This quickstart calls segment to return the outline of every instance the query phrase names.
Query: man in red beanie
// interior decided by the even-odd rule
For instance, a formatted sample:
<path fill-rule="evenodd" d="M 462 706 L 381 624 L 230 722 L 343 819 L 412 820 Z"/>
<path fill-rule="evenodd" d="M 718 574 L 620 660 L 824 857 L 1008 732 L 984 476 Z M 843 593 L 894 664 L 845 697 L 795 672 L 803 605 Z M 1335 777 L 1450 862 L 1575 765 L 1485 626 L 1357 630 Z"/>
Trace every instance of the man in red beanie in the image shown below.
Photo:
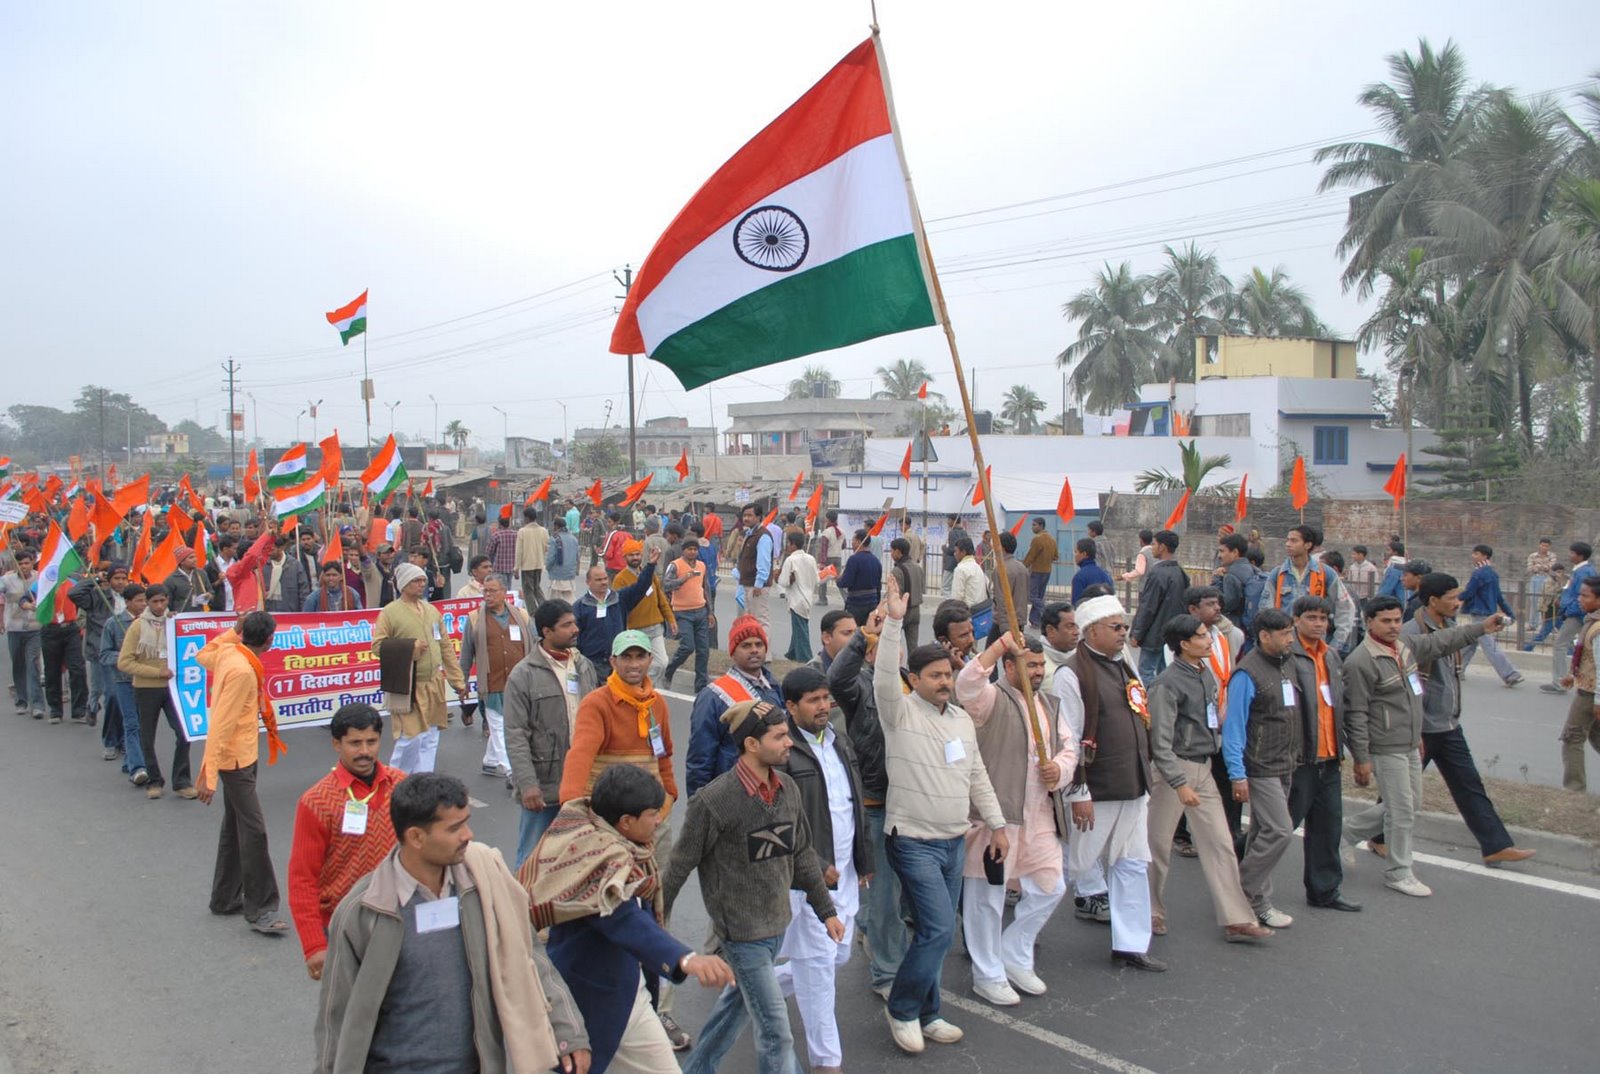
<path fill-rule="evenodd" d="M 768 637 L 766 630 L 754 616 L 745 615 L 734 620 L 729 629 L 728 648 L 731 663 L 728 671 L 698 693 L 692 708 L 690 738 L 685 764 L 687 793 L 690 797 L 713 779 L 732 768 L 738 757 L 738 750 L 728 730 L 723 724 L 722 715 L 730 706 L 744 701 L 763 700 L 783 710 L 780 684 L 767 667 Z"/>

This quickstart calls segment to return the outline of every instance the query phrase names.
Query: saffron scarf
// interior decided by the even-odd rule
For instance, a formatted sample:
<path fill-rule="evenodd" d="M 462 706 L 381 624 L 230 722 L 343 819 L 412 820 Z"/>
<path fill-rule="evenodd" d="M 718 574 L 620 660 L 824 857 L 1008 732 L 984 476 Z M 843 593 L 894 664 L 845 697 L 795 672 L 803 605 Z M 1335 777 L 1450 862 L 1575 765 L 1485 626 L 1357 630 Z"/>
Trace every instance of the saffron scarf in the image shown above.
<path fill-rule="evenodd" d="M 650 726 L 654 721 L 654 706 L 659 696 L 656 692 L 650 680 L 646 678 L 642 687 L 637 688 L 627 685 L 614 670 L 605 683 L 612 697 L 622 704 L 631 707 L 636 711 L 638 720 L 638 734 L 641 739 L 648 738 Z"/>
<path fill-rule="evenodd" d="M 255 675 L 258 691 L 258 703 L 261 718 L 266 730 L 268 749 L 268 765 L 275 764 L 280 756 L 287 752 L 286 747 L 279 734 L 274 707 L 266 687 L 266 676 L 264 667 L 256 653 L 243 644 L 236 630 L 230 630 L 218 639 L 235 647 L 249 663 Z"/>

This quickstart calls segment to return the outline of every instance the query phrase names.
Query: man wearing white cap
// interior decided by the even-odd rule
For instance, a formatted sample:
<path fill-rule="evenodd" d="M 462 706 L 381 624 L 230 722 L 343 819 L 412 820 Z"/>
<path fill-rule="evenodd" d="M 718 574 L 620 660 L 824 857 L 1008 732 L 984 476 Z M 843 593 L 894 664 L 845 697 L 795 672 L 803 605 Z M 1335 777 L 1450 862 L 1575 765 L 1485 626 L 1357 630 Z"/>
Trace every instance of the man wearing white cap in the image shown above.
<path fill-rule="evenodd" d="M 445 685 L 447 681 L 462 698 L 468 691 L 452 640 L 445 633 L 441 612 L 423 598 L 429 582 L 425 571 L 414 564 L 402 563 L 395 568 L 395 581 L 401 595 L 382 609 L 373 629 L 372 653 L 382 662 L 385 640 L 412 641 L 412 687 L 409 699 L 402 695 L 385 694 L 385 702 L 394 720 L 396 746 L 389 765 L 407 773 L 433 771 L 441 729 L 447 724 Z"/>
<path fill-rule="evenodd" d="M 1112 961 L 1146 971 L 1165 972 L 1166 964 L 1147 955 L 1152 932 L 1150 894 L 1146 872 L 1150 857 L 1148 840 L 1149 768 L 1148 714 L 1143 683 L 1123 651 L 1129 627 L 1126 611 L 1114 595 L 1083 600 L 1074 611 L 1082 641 L 1059 672 L 1061 709 L 1072 727 L 1082 727 L 1078 766 L 1068 796 L 1076 830 L 1069 844 L 1069 871 L 1076 878 L 1103 866 L 1109 879 Z"/>

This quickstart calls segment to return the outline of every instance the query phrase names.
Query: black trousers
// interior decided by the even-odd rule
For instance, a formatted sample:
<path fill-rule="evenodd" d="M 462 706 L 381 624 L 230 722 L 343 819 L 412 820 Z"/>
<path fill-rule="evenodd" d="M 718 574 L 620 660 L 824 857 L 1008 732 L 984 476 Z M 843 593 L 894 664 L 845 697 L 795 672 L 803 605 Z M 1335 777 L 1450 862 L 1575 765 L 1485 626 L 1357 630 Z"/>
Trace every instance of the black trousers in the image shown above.
<path fill-rule="evenodd" d="M 265 914 L 276 913 L 279 907 L 279 891 L 269 851 L 266 826 L 256 790 L 258 763 L 246 767 L 218 772 L 224 809 L 210 902 L 211 912 L 221 914 L 232 913 L 242 909 L 247 920 L 254 922 Z"/>
<path fill-rule="evenodd" d="M 58 624 L 53 622 L 41 627 L 40 634 L 44 673 L 44 691 L 50 715 L 58 717 L 63 714 L 63 694 L 62 681 L 64 671 L 69 681 L 71 716 L 76 719 L 86 718 L 88 711 L 88 687 L 82 635 L 75 623 Z"/>
<path fill-rule="evenodd" d="M 163 714 L 176 739 L 172 762 L 173 788 L 181 789 L 192 785 L 189 745 L 167 686 L 153 688 L 135 687 L 134 692 L 139 717 L 141 745 L 151 786 L 161 787 L 165 784 L 155 747 L 155 740 L 159 721 Z"/>
<path fill-rule="evenodd" d="M 1303 879 L 1308 903 L 1315 905 L 1327 902 L 1339 894 L 1342 878 L 1340 843 L 1342 828 L 1342 793 L 1340 767 L 1338 760 L 1298 765 L 1293 773 L 1288 804 L 1292 823 L 1297 826 L 1304 824 L 1303 855 Z"/>
<path fill-rule="evenodd" d="M 1462 818 L 1477 841 L 1484 857 L 1513 846 L 1513 841 L 1487 794 L 1462 730 L 1458 727 L 1448 732 L 1423 732 L 1423 765 L 1434 764 L 1443 779 Z"/>

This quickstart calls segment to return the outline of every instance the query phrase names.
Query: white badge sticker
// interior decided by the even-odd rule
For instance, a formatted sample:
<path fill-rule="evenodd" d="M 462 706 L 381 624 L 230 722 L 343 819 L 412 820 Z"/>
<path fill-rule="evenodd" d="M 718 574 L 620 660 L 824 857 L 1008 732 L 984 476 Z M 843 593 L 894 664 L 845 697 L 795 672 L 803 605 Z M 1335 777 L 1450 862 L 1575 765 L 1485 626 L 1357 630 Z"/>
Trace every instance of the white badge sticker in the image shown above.
<path fill-rule="evenodd" d="M 666 749 L 662 732 L 658 725 L 652 724 L 649 729 L 649 739 L 654 757 L 658 759 L 666 757 Z"/>
<path fill-rule="evenodd" d="M 512 621 L 509 625 L 509 639 L 514 642 L 518 642 L 522 640 L 522 631 L 519 623 Z"/>
<path fill-rule="evenodd" d="M 574 676 L 566 678 L 566 692 L 575 696 L 579 691 L 579 680 Z"/>
<path fill-rule="evenodd" d="M 1330 683 L 1320 683 L 1320 691 L 1323 702 L 1331 708 L 1334 704 L 1334 699 Z"/>
<path fill-rule="evenodd" d="M 1291 706 L 1296 704 L 1296 690 L 1293 684 L 1288 681 L 1281 682 L 1282 696 L 1282 701 L 1285 706 Z"/>
<path fill-rule="evenodd" d="M 432 639 L 436 641 L 441 641 L 441 631 L 440 624 L 436 623 L 432 627 Z"/>
<path fill-rule="evenodd" d="M 1413 694 L 1420 697 L 1424 692 L 1423 686 L 1417 673 L 1414 671 L 1408 674 L 1408 682 Z"/>
<path fill-rule="evenodd" d="M 967 757 L 963 741 L 959 739 L 954 739 L 946 742 L 944 746 L 944 756 L 947 764 L 955 764 L 962 761 Z"/>
<path fill-rule="evenodd" d="M 606 618 L 607 612 L 607 605 L 604 603 L 598 603 L 596 606 L 596 619 Z"/>
<path fill-rule="evenodd" d="M 342 834 L 360 836 L 366 834 L 368 819 L 368 805 L 363 802 L 351 800 L 345 803 L 341 830 Z"/>
<path fill-rule="evenodd" d="M 418 934 L 423 934 L 450 929 L 458 928 L 460 923 L 458 898 L 453 896 L 446 898 L 416 903 L 416 921 Z"/>
<path fill-rule="evenodd" d="M 1207 725 L 1208 729 L 1215 730 L 1219 728 L 1219 723 L 1218 708 L 1216 702 L 1207 702 L 1206 711 Z"/>

